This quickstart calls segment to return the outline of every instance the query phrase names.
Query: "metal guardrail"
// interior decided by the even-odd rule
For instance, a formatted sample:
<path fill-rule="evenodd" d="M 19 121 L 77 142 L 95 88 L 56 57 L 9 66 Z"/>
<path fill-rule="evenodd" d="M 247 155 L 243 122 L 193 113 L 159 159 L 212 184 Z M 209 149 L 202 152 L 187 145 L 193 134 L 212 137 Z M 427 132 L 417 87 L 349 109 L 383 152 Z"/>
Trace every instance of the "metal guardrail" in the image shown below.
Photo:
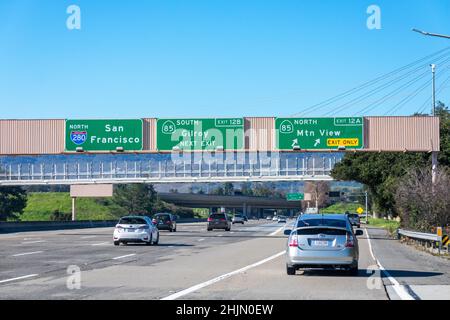
<path fill-rule="evenodd" d="M 439 242 L 441 242 L 441 237 L 436 234 L 425 233 L 413 231 L 406 230 L 402 229 L 398 229 L 398 234 L 401 235 L 411 238 L 425 240 Z"/>

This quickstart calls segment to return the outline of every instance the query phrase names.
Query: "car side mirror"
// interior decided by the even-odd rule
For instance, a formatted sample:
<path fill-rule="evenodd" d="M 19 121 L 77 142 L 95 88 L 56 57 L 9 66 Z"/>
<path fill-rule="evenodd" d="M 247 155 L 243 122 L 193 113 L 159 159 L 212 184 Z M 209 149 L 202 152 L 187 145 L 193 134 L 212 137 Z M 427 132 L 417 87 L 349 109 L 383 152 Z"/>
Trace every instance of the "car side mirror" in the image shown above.
<path fill-rule="evenodd" d="M 360 236 L 363 235 L 363 230 L 359 229 L 357 230 L 356 230 L 355 234 L 356 236 Z"/>
<path fill-rule="evenodd" d="M 289 236 L 291 234 L 292 230 L 290 229 L 285 229 L 284 231 L 284 235 L 288 235 Z"/>

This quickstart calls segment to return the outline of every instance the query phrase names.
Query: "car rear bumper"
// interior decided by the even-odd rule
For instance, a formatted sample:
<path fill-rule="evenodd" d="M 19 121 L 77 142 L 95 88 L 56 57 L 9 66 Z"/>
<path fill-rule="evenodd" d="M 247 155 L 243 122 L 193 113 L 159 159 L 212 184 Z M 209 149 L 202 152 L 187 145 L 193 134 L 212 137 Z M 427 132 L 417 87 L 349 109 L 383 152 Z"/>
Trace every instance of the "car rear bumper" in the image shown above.
<path fill-rule="evenodd" d="M 286 264 L 293 266 L 318 266 L 353 265 L 357 262 L 358 258 L 356 251 L 352 248 L 348 248 L 340 250 L 332 251 L 323 251 L 305 250 L 301 250 L 297 248 L 293 248 L 289 247 L 286 253 Z"/>
<path fill-rule="evenodd" d="M 124 232 L 122 233 L 115 233 L 112 240 L 117 241 L 137 242 L 146 242 L 150 241 L 150 235 L 147 233 L 128 233 Z"/>
<path fill-rule="evenodd" d="M 214 223 L 208 223 L 208 228 L 211 229 L 226 229 L 228 228 L 228 224 L 226 223 L 217 223 L 217 224 L 213 222 Z"/>
<path fill-rule="evenodd" d="M 172 225 L 168 225 L 167 224 L 163 225 L 157 225 L 157 228 L 160 230 L 168 230 L 173 229 Z"/>

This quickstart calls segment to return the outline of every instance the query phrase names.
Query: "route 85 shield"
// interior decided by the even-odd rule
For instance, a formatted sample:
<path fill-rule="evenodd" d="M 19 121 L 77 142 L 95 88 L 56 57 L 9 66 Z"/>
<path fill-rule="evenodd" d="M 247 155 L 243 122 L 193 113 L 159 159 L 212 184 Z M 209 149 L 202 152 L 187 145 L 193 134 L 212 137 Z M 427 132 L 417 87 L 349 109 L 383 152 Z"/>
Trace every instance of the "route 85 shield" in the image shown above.
<path fill-rule="evenodd" d="M 87 137 L 87 131 L 71 131 L 70 136 L 71 141 L 77 145 L 81 145 L 82 144 L 86 141 Z"/>

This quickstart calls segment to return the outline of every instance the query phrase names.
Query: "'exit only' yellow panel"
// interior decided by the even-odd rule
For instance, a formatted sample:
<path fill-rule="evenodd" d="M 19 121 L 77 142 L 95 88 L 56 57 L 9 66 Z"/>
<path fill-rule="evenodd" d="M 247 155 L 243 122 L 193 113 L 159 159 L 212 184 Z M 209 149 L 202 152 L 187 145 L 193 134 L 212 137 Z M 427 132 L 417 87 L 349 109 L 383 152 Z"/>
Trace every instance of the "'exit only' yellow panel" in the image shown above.
<path fill-rule="evenodd" d="M 329 138 L 331 139 L 327 139 L 327 146 L 331 147 L 348 146 L 358 146 L 359 142 L 359 139 L 357 138 L 338 138 L 340 139 L 333 138 Z"/>

